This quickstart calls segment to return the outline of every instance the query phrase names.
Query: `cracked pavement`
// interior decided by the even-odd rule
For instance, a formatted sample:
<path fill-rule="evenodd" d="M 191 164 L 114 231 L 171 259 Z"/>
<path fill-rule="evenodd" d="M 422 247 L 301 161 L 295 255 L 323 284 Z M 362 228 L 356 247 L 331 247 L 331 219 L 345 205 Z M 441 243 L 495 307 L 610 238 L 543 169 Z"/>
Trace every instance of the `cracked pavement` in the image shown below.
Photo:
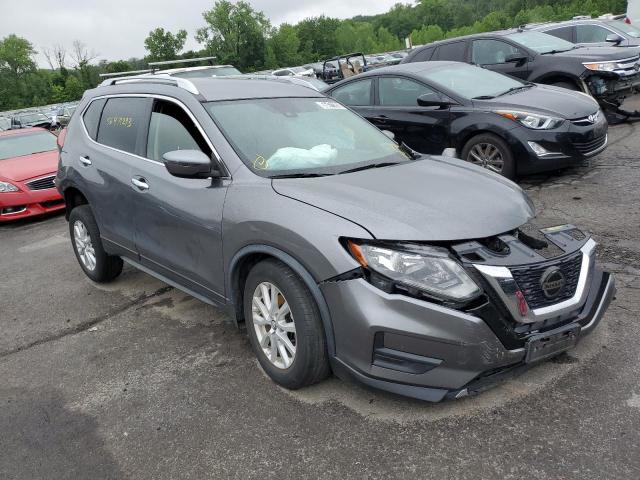
<path fill-rule="evenodd" d="M 591 232 L 599 243 L 598 260 L 616 275 L 619 293 L 598 330 L 573 350 L 477 397 L 433 405 L 364 389 L 333 378 L 313 387 L 290 393 L 276 386 L 259 370 L 245 335 L 235 330 L 226 314 L 129 267 L 112 285 L 93 285 L 82 273 L 71 250 L 64 217 L 56 216 L 0 227 L 0 272 L 0 380 L 0 479 L 77 478 L 388 478 L 623 479 L 640 478 L 640 198 L 640 123 L 611 127 L 609 150 L 584 166 L 524 179 L 520 182 L 533 198 L 541 218 L 569 221 Z"/>

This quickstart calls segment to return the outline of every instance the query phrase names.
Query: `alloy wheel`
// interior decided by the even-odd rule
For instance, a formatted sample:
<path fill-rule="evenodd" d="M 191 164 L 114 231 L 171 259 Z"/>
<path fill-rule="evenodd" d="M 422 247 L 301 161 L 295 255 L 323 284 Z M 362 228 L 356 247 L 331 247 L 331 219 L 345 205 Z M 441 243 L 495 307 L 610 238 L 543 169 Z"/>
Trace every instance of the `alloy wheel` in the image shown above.
<path fill-rule="evenodd" d="M 96 257 L 94 248 L 92 244 L 91 238 L 87 229 L 83 222 L 77 219 L 74 224 L 74 241 L 77 253 L 82 263 L 87 270 L 92 271 L 96 268 Z"/>
<path fill-rule="evenodd" d="M 273 284 L 269 282 L 262 282 L 255 289 L 252 300 L 252 314 L 253 324 L 259 345 L 268 360 L 279 369 L 288 369 L 295 360 L 296 352 L 296 331 L 293 316 L 288 303 L 281 291 Z"/>
<path fill-rule="evenodd" d="M 467 161 L 483 167 L 501 174 L 504 167 L 504 159 L 498 147 L 490 143 L 478 143 L 471 148 L 467 157 Z"/>

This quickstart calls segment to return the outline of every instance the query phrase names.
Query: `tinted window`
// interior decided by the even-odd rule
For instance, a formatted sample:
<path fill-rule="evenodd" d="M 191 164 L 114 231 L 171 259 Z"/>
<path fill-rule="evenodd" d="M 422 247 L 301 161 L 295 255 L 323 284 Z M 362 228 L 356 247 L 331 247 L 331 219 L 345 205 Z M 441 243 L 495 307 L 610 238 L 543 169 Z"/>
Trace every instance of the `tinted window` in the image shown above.
<path fill-rule="evenodd" d="M 426 48 L 416 53 L 411 60 L 413 62 L 420 62 L 427 61 L 431 60 L 432 55 L 435 50 L 435 48 L 431 47 L 433 48 Z"/>
<path fill-rule="evenodd" d="M 477 40 L 473 41 L 472 52 L 472 62 L 478 65 L 497 64 L 505 63 L 509 55 L 515 54 L 519 53 L 519 49 L 506 42 L 495 40 L 488 39 L 484 40 Z"/>
<path fill-rule="evenodd" d="M 148 106 L 151 99 L 143 98 L 131 98 L 113 98 L 109 99 L 104 107 L 99 126 L 97 140 L 99 143 L 131 153 L 140 154 L 142 144 L 146 126 L 148 122 Z"/>
<path fill-rule="evenodd" d="M 351 83 L 335 90 L 331 95 L 339 101 L 345 104 L 353 106 L 371 105 L 371 90 L 372 80 L 368 79 Z"/>
<path fill-rule="evenodd" d="M 200 150 L 210 156 L 211 151 L 193 122 L 182 108 L 171 102 L 156 100 L 152 111 L 147 144 L 147 157 L 154 160 L 161 161 L 164 154 L 171 151 L 180 150 Z"/>
<path fill-rule="evenodd" d="M 88 135 L 94 140 L 96 140 L 100 118 L 103 108 L 106 102 L 106 99 L 100 99 L 92 102 L 89 106 L 85 112 L 83 116 L 83 122 L 86 128 Z M 59 115 L 63 115 L 63 113 L 59 113 Z"/>
<path fill-rule="evenodd" d="M 433 95 L 435 99 L 439 98 L 438 94 L 431 89 L 417 82 L 407 79 L 395 77 L 381 77 L 379 80 L 379 97 L 380 105 L 385 106 L 417 106 L 417 98 L 422 95 Z"/>
<path fill-rule="evenodd" d="M 571 42 L 573 42 L 573 27 L 569 26 L 568 27 L 564 27 L 548 30 L 543 33 L 549 34 L 561 39 Z"/>
<path fill-rule="evenodd" d="M 466 56 L 465 52 L 466 48 L 466 42 L 460 41 L 461 42 L 456 42 L 444 44 L 439 46 L 434 57 L 435 60 L 442 60 L 459 61 L 463 62 L 466 61 Z"/>
<path fill-rule="evenodd" d="M 577 43 L 596 43 L 605 42 L 608 35 L 612 34 L 612 32 L 602 27 L 595 25 L 577 25 L 576 28 L 576 39 Z"/>

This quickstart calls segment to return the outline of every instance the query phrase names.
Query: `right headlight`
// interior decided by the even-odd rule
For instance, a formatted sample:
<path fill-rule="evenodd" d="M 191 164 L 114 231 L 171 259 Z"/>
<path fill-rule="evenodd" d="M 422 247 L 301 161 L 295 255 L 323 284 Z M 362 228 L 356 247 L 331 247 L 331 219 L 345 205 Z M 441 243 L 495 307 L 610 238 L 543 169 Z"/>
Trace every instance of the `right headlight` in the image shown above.
<path fill-rule="evenodd" d="M 349 251 L 362 266 L 397 283 L 402 286 L 419 290 L 430 296 L 446 301 L 463 302 L 471 300 L 480 294 L 481 290 L 465 271 L 460 264 L 451 258 L 446 249 L 428 246 L 412 245 L 385 246 L 356 242 L 349 239 L 348 244 Z"/>
<path fill-rule="evenodd" d="M 10 192 L 14 192 L 19 191 L 18 187 L 8 182 L 6 182 L 0 181 L 0 193 Z"/>
<path fill-rule="evenodd" d="M 559 126 L 563 123 L 563 119 L 551 116 L 528 112 L 523 111 L 503 110 L 497 110 L 494 112 L 505 118 L 518 122 L 528 128 L 539 130 L 546 130 L 555 128 Z"/>

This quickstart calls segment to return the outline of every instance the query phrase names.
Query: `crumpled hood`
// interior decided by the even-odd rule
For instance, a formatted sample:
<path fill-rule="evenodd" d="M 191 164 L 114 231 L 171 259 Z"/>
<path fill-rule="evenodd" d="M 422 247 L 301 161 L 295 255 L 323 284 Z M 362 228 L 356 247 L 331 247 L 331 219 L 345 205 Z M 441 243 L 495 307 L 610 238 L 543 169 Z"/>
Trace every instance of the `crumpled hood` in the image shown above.
<path fill-rule="evenodd" d="M 278 193 L 330 212 L 354 222 L 366 229 L 377 239 L 415 241 L 437 241 L 471 239 L 492 236 L 518 227 L 534 216 L 533 207 L 528 197 L 517 185 L 502 177 L 460 160 L 443 157 L 428 157 L 422 160 L 381 168 L 376 168 L 347 174 L 313 178 L 273 179 L 272 183 L 274 190 Z"/>
<path fill-rule="evenodd" d="M 57 150 L 53 150 L 30 155 L 0 160 L 0 177 L 19 182 L 33 178 L 57 172 L 58 162 L 58 154 Z"/>

